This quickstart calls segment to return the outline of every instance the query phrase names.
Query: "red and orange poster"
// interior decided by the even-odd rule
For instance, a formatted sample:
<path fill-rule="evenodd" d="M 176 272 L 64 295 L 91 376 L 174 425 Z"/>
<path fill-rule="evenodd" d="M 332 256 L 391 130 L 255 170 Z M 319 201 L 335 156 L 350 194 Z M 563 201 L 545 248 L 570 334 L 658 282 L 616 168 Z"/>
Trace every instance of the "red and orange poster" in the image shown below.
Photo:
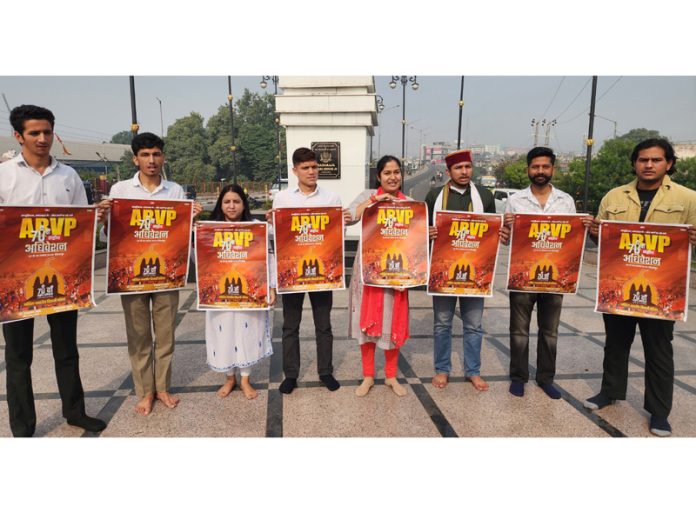
<path fill-rule="evenodd" d="M 585 242 L 586 230 L 581 220 L 587 214 L 515 214 L 515 218 L 510 243 L 507 290 L 525 292 L 576 294 L 580 274 Z"/>
<path fill-rule="evenodd" d="M 95 238 L 96 212 L 95 207 L 51 206 L 0 206 L 0 261 L 2 265 L 0 272 L 0 323 L 13 321 L 93 306 L 93 262 Z"/>
<path fill-rule="evenodd" d="M 480 214 L 468 212 L 437 211 L 434 218 L 439 235 L 433 240 L 427 291 L 428 295 L 442 295 L 488 297 L 493 296 L 493 282 L 495 274 L 499 241 L 499 231 L 504 216 L 497 214 Z"/>
<path fill-rule="evenodd" d="M 263 310 L 269 308 L 269 284 L 267 260 L 268 246 L 266 223 L 246 222 L 201 222 L 196 226 L 195 245 L 198 303 L 198 310 L 217 310 L 221 309 L 242 310 Z"/>
<path fill-rule="evenodd" d="M 341 207 L 303 207 L 299 208 L 281 208 L 274 210 L 274 232 L 276 248 L 277 290 L 278 294 L 310 291 L 340 290 L 345 288 L 344 271 L 344 239 L 343 216 Z"/>
<path fill-rule="evenodd" d="M 113 200 L 108 223 L 107 280 L 107 294 L 127 294 L 182 289 L 185 285 L 188 272 L 192 216 L 192 200 L 168 200 L 118 199 Z"/>
<path fill-rule="evenodd" d="M 687 225 L 665 225 L 649 223 L 635 223 L 615 221 L 601 221 L 599 238 L 596 312 L 641 317 L 687 321 L 690 265 L 691 253 Z"/>
<path fill-rule="evenodd" d="M 361 247 L 361 263 L 363 284 L 381 287 L 414 287 L 428 284 L 428 216 L 425 202 L 409 201 L 398 201 L 396 202 L 378 202 L 365 209 L 362 218 Z"/>

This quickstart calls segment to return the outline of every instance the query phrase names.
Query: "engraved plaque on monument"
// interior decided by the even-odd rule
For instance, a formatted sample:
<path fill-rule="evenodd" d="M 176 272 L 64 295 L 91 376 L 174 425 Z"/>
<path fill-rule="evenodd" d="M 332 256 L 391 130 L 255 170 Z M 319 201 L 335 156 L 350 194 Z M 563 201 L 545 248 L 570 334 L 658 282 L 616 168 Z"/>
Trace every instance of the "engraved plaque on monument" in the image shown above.
<path fill-rule="evenodd" d="M 311 149 L 317 154 L 319 173 L 319 178 L 324 179 L 341 179 L 340 158 L 340 142 L 311 142 Z"/>

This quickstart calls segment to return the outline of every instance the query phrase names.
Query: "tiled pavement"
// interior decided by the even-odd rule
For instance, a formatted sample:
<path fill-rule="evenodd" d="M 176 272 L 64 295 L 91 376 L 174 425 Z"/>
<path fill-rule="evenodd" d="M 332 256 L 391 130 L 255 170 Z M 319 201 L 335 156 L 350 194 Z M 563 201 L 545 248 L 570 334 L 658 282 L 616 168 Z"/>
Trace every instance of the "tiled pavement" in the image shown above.
<path fill-rule="evenodd" d="M 102 437 L 551 437 L 648 437 L 647 413 L 642 409 L 644 360 L 639 335 L 632 350 L 627 400 L 594 414 L 582 408 L 582 400 L 598 391 L 601 379 L 603 336 L 602 317 L 592 311 L 596 275 L 594 266 L 585 264 L 579 295 L 565 297 L 559 336 L 556 383 L 563 390 L 563 399 L 552 402 L 531 380 L 522 399 L 508 394 L 508 301 L 504 288 L 506 257 L 501 258 L 494 297 L 486 300 L 483 323 L 486 332 L 482 352 L 482 374 L 490 384 L 490 391 L 481 394 L 462 378 L 461 322 L 456 321 L 451 385 L 442 391 L 432 387 L 432 314 L 430 298 L 422 291 L 411 292 L 411 338 L 404 347 L 399 362 L 399 380 L 407 386 L 408 394 L 400 399 L 382 384 L 380 370 L 375 388 L 363 399 L 353 394 L 361 376 L 358 344 L 347 337 L 347 291 L 335 292 L 333 313 L 335 376 L 343 386 L 333 394 L 320 385 L 317 374 L 311 312 L 307 300 L 301 332 L 302 364 L 298 390 L 285 396 L 276 389 L 282 380 L 280 338 L 281 310 L 274 310 L 274 355 L 252 370 L 252 380 L 260 392 L 257 400 L 247 401 L 238 389 L 223 400 L 213 393 L 224 379 L 205 365 L 204 313 L 196 311 L 192 283 L 181 294 L 172 378 L 173 391 L 182 398 L 179 407 L 170 411 L 158 404 L 147 419 L 136 414 L 120 299 L 103 295 L 104 269 L 97 270 L 97 308 L 79 313 L 78 330 L 82 376 L 89 413 L 109 421 Z M 68 437 L 93 436 L 66 424 L 61 416 L 46 320 L 37 318 L 32 371 L 38 418 L 36 437 Z M 696 307 L 691 306 L 689 322 L 677 323 L 674 344 L 676 376 L 673 412 L 670 417 L 676 437 L 694 437 L 696 428 Z M 5 361 L 1 361 L 0 372 L 0 436 L 10 437 L 5 390 Z M 536 349 L 533 335 L 529 354 L 532 365 Z M 382 369 L 383 359 L 378 350 L 377 368 Z"/>

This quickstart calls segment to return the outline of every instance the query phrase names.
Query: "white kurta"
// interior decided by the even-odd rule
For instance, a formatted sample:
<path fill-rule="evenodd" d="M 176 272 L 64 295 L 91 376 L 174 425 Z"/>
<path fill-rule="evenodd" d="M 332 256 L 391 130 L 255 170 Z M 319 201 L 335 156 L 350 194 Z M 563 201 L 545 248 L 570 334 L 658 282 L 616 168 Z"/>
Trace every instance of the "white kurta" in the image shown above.
<path fill-rule="evenodd" d="M 206 311 L 206 335 L 207 365 L 213 370 L 219 372 L 228 372 L 236 368 L 249 368 L 261 360 L 273 354 L 271 339 L 270 322 L 270 311 Z"/>

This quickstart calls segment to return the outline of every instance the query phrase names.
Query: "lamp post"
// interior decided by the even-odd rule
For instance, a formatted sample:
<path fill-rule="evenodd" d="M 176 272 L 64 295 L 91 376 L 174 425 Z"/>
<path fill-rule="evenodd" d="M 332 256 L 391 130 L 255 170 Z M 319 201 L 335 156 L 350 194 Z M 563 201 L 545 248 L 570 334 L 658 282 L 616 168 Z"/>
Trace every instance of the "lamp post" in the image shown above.
<path fill-rule="evenodd" d="M 282 178 L 282 170 L 281 147 L 280 129 L 279 126 L 280 121 L 276 111 L 274 114 L 274 120 L 276 135 L 276 140 L 277 150 L 276 159 L 278 163 L 278 178 L 279 188 Z M 277 95 L 277 85 L 279 80 L 279 76 L 263 76 L 260 85 L 262 89 L 266 89 L 268 85 L 268 80 L 271 80 L 274 86 L 274 107 L 275 105 L 275 98 Z"/>
<path fill-rule="evenodd" d="M 381 155 L 381 125 L 377 124 L 380 126 L 378 137 L 378 145 L 377 152 L 378 156 Z M 386 108 L 382 108 L 379 112 L 378 110 L 378 115 L 384 112 L 397 108 L 399 108 L 401 105 L 398 104 L 391 107 Z"/>
<path fill-rule="evenodd" d="M 157 97 L 156 98 L 156 99 L 159 103 L 160 116 L 161 128 L 161 137 L 164 138 L 163 120 L 162 107 L 162 100 Z"/>
<path fill-rule="evenodd" d="M 583 207 L 586 213 L 589 213 L 588 205 L 589 191 L 589 182 L 591 170 L 591 163 L 593 140 L 593 131 L 595 112 L 597 81 L 597 76 L 593 76 L 592 81 L 591 99 L 588 134 L 586 142 L 587 154 L 586 152 L 585 178 L 583 202 Z"/>
<path fill-rule="evenodd" d="M 458 130 L 457 145 L 458 151 L 461 147 L 461 138 L 462 118 L 464 102 L 463 100 L 464 82 L 464 76 L 461 76 L 460 97 L 458 104 L 459 106 Z"/>
<path fill-rule="evenodd" d="M 595 113 L 595 117 L 598 118 L 611 122 L 614 124 L 614 128 L 613 137 L 616 138 L 617 136 L 617 121 L 604 117 Z"/>
<path fill-rule="evenodd" d="M 406 86 L 408 82 L 412 82 L 412 90 L 417 91 L 419 87 L 417 80 L 417 76 L 393 76 L 389 84 L 390 88 L 395 89 L 397 86 L 397 81 L 401 82 L 402 88 L 402 141 L 401 156 L 402 164 L 405 159 L 405 143 L 406 121 Z"/>
<path fill-rule="evenodd" d="M 228 101 L 228 105 L 230 116 L 231 144 L 230 149 L 233 155 L 232 166 L 231 172 L 234 184 L 237 184 L 237 179 L 236 152 L 234 124 L 234 116 L 233 99 L 231 81 L 231 76 L 228 76 L 228 95 L 227 97 Z"/>
<path fill-rule="evenodd" d="M 132 118 L 131 131 L 133 136 L 137 135 L 139 128 L 137 121 L 136 102 L 135 91 L 134 76 L 129 76 L 130 93 L 131 105 L 131 110 Z"/>

